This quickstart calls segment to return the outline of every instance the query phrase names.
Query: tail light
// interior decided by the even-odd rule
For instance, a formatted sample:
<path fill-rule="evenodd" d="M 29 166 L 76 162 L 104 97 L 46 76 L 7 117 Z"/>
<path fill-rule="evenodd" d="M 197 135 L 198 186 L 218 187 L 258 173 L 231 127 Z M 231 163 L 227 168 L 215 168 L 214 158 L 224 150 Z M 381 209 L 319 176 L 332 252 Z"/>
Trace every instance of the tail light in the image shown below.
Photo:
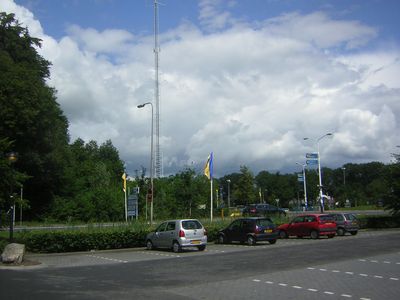
<path fill-rule="evenodd" d="M 179 233 L 179 237 L 181 238 L 185 237 L 185 232 L 182 230 L 180 230 Z"/>
<path fill-rule="evenodd" d="M 260 228 L 256 225 L 255 229 L 255 233 L 258 233 L 256 234 L 260 233 Z"/>

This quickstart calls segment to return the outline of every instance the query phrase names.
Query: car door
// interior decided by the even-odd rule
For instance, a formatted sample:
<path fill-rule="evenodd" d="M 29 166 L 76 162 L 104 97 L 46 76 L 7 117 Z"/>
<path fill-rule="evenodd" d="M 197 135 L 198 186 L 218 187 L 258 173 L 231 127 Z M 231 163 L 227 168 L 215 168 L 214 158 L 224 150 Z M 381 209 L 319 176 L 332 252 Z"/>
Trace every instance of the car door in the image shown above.
<path fill-rule="evenodd" d="M 226 230 L 227 235 L 227 239 L 231 241 L 239 241 L 240 239 L 241 222 L 243 222 L 240 220 L 236 220 L 232 222 L 228 228 L 227 232 Z"/>
<path fill-rule="evenodd" d="M 289 224 L 288 229 L 288 235 L 302 235 L 302 230 L 301 228 L 304 222 L 304 216 L 297 216 L 299 217 L 294 218 L 292 222 Z"/>
<path fill-rule="evenodd" d="M 302 227 L 302 235 L 307 235 L 307 236 L 311 234 L 311 230 L 312 231 L 319 227 L 318 226 L 317 224 L 318 222 L 317 218 L 314 216 L 305 216 L 304 221 L 304 223 Z"/>
<path fill-rule="evenodd" d="M 162 240 L 163 246 L 168 247 L 170 247 L 172 244 L 176 236 L 176 223 L 175 221 L 171 221 L 167 223 L 166 227 L 165 232 L 162 233 Z"/>
<path fill-rule="evenodd" d="M 165 233 L 166 227 L 168 222 L 164 222 L 157 227 L 153 236 L 153 240 L 152 241 L 154 246 L 157 247 L 165 247 Z"/>

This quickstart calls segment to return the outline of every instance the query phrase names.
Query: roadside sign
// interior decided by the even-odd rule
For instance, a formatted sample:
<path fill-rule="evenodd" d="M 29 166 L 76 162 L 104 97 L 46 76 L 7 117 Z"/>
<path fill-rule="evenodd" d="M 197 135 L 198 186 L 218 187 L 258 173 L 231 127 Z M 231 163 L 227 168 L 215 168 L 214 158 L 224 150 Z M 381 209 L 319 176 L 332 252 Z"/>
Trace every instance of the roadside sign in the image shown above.
<path fill-rule="evenodd" d="M 306 164 L 309 165 L 317 165 L 318 164 L 318 160 L 312 159 L 310 160 L 306 160 Z"/>
<path fill-rule="evenodd" d="M 128 196 L 127 203 L 127 216 L 138 216 L 138 195 L 134 189 L 134 192 Z"/>
<path fill-rule="evenodd" d="M 318 159 L 318 153 L 314 152 L 315 153 L 306 153 L 306 158 L 314 159 Z"/>

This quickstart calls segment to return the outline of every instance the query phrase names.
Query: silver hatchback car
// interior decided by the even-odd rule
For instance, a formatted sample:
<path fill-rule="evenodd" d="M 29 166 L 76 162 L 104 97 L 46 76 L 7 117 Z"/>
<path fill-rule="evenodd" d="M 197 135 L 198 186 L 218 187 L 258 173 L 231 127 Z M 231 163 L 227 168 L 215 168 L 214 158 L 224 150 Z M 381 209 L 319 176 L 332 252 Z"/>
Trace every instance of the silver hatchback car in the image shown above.
<path fill-rule="evenodd" d="M 154 232 L 149 233 L 146 238 L 146 246 L 149 251 L 155 248 L 171 248 L 175 253 L 179 252 L 186 247 L 197 247 L 201 251 L 205 250 L 207 243 L 207 231 L 199 221 L 195 219 L 185 219 L 181 220 L 172 220 L 166 221 L 159 225 Z"/>

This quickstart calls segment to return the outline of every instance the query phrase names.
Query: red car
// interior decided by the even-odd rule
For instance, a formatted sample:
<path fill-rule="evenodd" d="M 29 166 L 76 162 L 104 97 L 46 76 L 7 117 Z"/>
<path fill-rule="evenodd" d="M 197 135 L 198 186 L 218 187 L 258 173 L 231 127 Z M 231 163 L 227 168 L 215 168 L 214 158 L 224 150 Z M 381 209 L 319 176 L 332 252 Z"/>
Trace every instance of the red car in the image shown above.
<path fill-rule="evenodd" d="M 287 238 L 290 236 L 296 236 L 300 238 L 304 236 L 309 236 L 313 239 L 316 239 L 323 235 L 328 236 L 328 238 L 332 238 L 336 235 L 337 226 L 332 216 L 327 214 L 307 214 L 295 217 L 291 222 L 287 224 L 283 224 L 278 227 L 279 234 L 281 238 Z"/>

